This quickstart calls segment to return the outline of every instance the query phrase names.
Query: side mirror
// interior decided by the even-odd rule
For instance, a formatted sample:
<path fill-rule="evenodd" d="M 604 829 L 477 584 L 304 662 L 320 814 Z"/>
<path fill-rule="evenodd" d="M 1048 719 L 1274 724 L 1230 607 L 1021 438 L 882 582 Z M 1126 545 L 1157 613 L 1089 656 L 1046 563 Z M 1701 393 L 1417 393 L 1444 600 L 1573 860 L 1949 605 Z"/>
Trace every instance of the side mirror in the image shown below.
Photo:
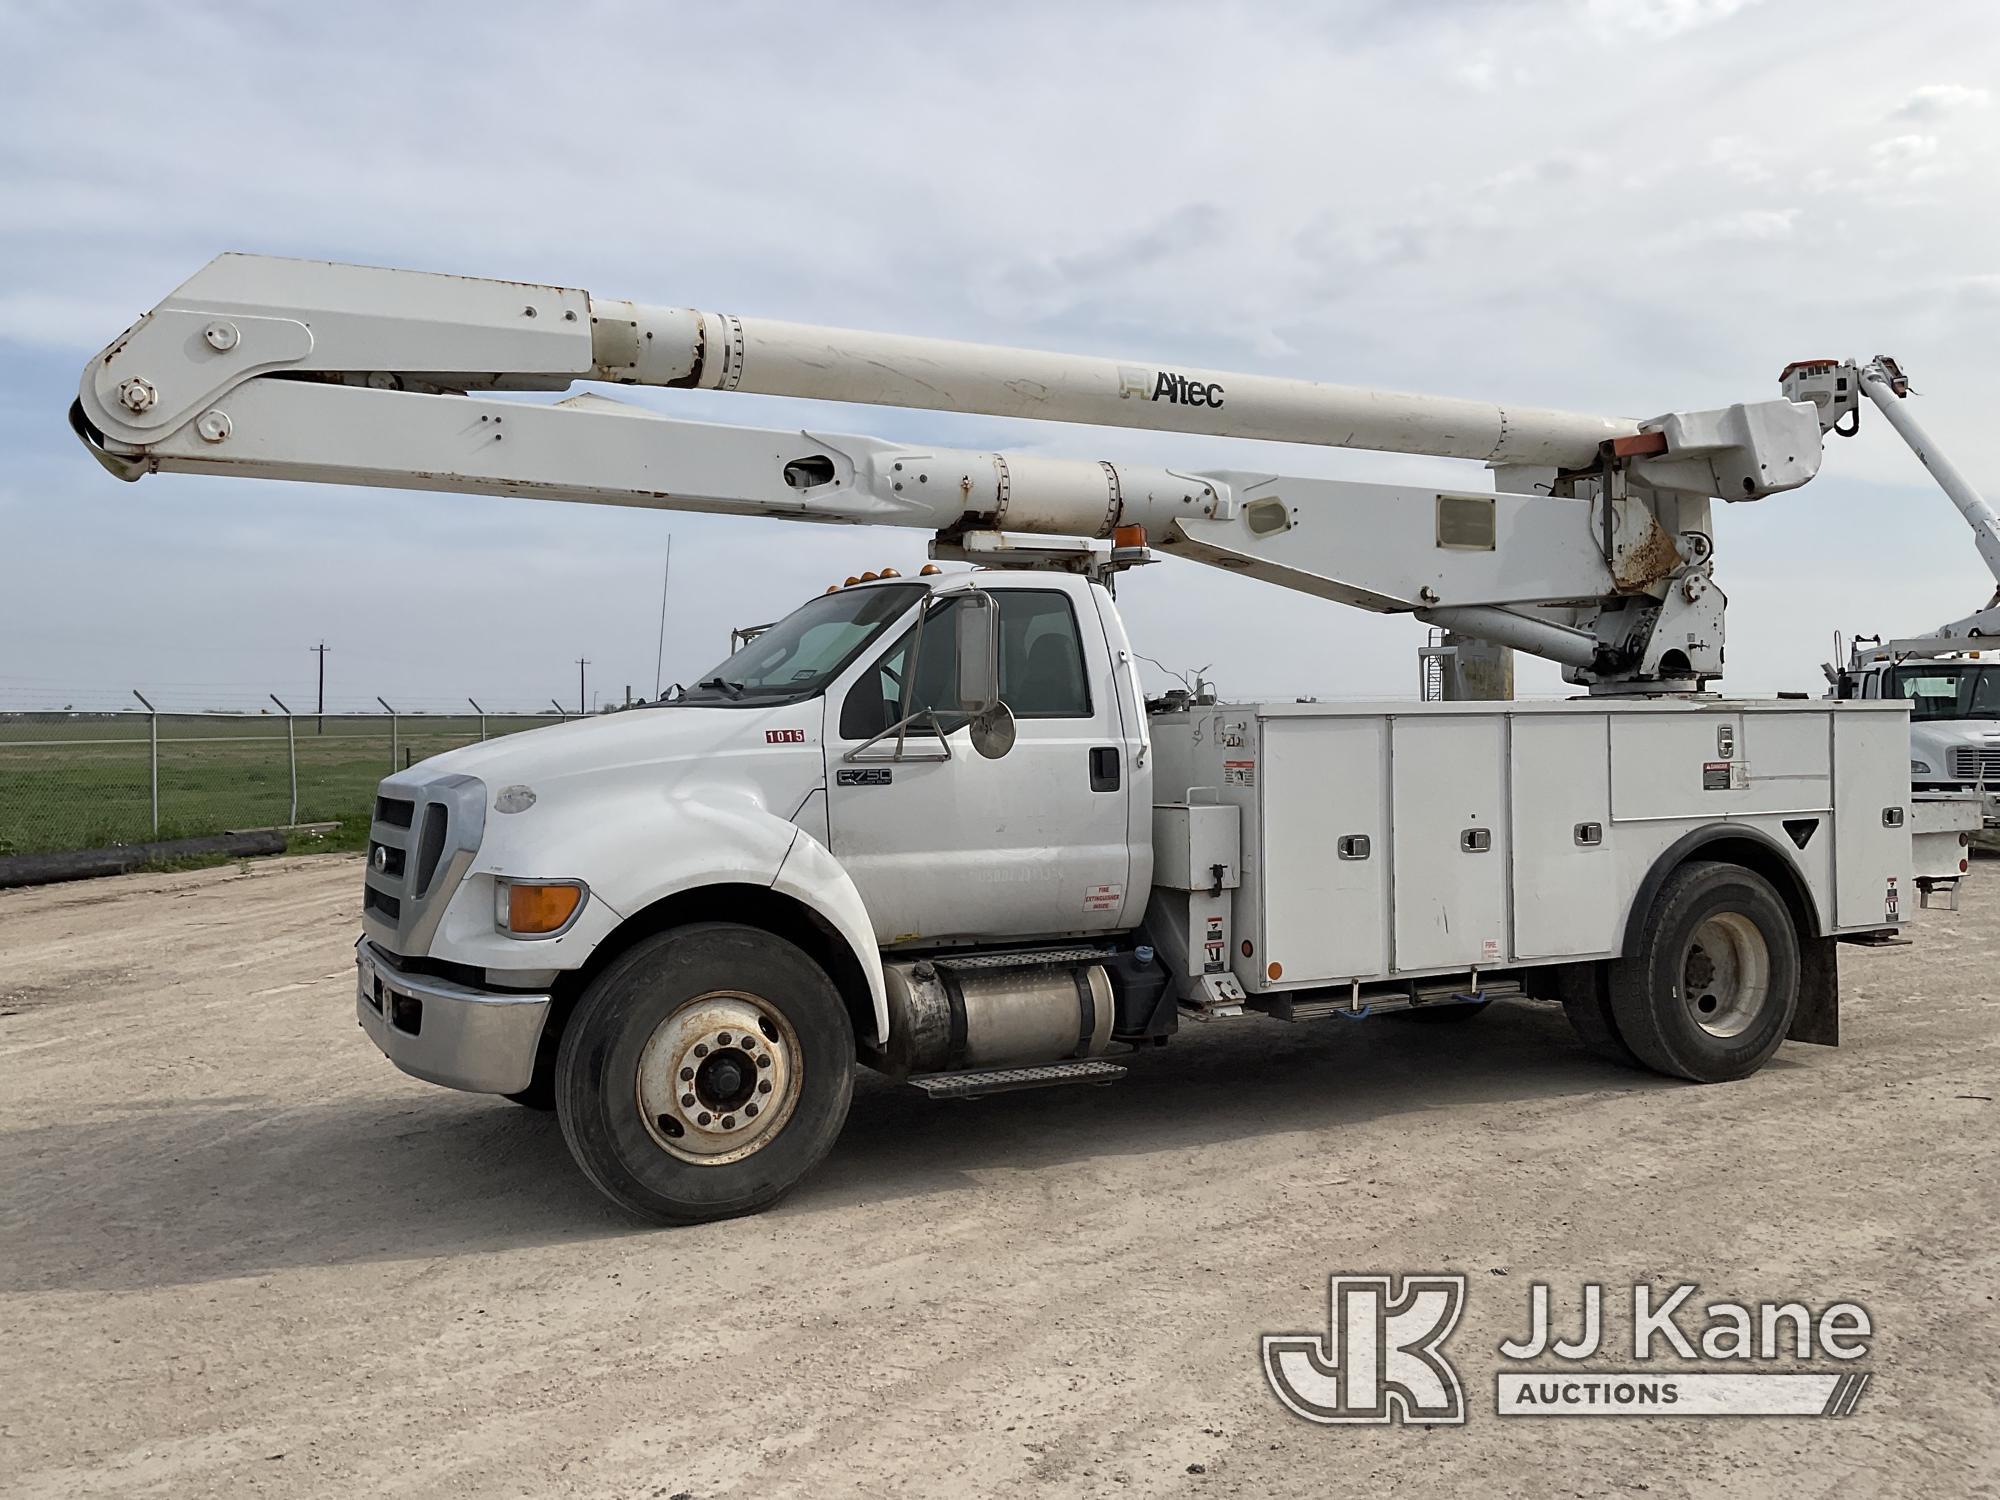
<path fill-rule="evenodd" d="M 987 713 L 999 704 L 999 610 L 993 596 L 976 588 L 959 596 L 954 602 L 957 613 L 957 648 L 958 710 L 976 717 Z"/>
<path fill-rule="evenodd" d="M 970 721 L 969 740 L 974 750 L 984 759 L 997 759 L 1004 757 L 1015 746 L 1016 728 L 1012 713 L 1004 703 L 996 701 L 989 709 L 977 715 Z"/>

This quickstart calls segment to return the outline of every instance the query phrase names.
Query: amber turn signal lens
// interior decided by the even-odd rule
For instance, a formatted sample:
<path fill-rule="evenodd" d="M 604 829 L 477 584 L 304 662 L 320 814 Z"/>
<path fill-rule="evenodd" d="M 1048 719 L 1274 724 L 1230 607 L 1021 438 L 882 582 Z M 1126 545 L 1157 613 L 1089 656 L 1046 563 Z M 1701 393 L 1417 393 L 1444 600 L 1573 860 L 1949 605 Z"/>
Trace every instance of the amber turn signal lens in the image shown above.
<path fill-rule="evenodd" d="M 552 933 L 563 927 L 577 911 L 584 894 L 581 887 L 569 884 L 540 884 L 512 883 L 507 886 L 507 928 L 514 935 L 538 935 Z"/>

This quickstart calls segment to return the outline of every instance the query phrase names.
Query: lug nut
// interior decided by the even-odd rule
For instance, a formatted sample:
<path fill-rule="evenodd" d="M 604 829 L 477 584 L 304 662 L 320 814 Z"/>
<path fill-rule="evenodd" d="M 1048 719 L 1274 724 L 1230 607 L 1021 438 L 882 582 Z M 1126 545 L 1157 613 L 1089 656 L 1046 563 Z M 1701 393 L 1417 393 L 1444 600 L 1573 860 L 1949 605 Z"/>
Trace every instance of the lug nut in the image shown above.
<path fill-rule="evenodd" d="M 720 1124 L 722 1128 L 727 1129 L 733 1128 L 735 1122 L 733 1116 L 726 1115 L 721 1118 Z"/>
<path fill-rule="evenodd" d="M 694 1069 L 685 1067 L 679 1071 L 679 1079 L 684 1082 L 691 1082 L 694 1077 Z"/>
<path fill-rule="evenodd" d="M 753 1118 L 757 1115 L 759 1108 L 758 1104 L 753 1101 L 748 1103 L 744 1107 L 744 1113 L 746 1117 Z"/>
<path fill-rule="evenodd" d="M 726 1031 L 718 1034 L 716 1041 L 717 1045 L 724 1047 L 730 1046 L 731 1038 L 731 1034 Z"/>
<path fill-rule="evenodd" d="M 706 1043 L 697 1043 L 693 1049 L 693 1054 L 698 1058 L 707 1056 L 709 1049 Z"/>
<path fill-rule="evenodd" d="M 705 1127 L 711 1124 L 712 1116 L 707 1112 L 701 1112 L 697 1117 L 697 1124 Z"/>
<path fill-rule="evenodd" d="M 761 1094 L 769 1094 L 771 1091 L 771 1085 L 769 1080 L 760 1080 L 757 1087 L 757 1091 Z"/>
<path fill-rule="evenodd" d="M 771 1057 L 767 1054 L 760 1054 L 757 1058 L 758 1067 L 767 1068 L 771 1067 Z"/>
<path fill-rule="evenodd" d="M 696 1103 L 696 1099 L 692 1092 L 681 1096 L 681 1103 L 683 1107 L 692 1108 Z"/>

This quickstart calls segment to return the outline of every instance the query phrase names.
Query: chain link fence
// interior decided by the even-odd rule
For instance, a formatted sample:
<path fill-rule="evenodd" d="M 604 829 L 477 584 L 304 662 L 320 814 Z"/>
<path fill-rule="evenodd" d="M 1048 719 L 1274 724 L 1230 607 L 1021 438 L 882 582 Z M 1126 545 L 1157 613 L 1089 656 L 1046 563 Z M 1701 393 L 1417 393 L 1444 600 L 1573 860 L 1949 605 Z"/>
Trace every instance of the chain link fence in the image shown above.
<path fill-rule="evenodd" d="M 376 783 L 394 771 L 451 748 L 560 721 L 559 714 L 511 715 L 75 712 L 0 712 L 0 855 L 54 852 L 297 824 L 335 822 L 343 826 L 339 846 L 364 842 Z"/>

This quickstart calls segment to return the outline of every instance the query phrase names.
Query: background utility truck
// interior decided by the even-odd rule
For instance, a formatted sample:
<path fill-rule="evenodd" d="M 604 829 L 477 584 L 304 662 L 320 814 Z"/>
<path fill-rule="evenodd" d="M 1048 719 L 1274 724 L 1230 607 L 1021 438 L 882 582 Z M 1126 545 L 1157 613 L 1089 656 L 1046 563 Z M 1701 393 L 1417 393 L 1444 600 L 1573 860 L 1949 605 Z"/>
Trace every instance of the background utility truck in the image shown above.
<path fill-rule="evenodd" d="M 71 422 L 113 474 L 193 471 L 923 528 L 938 559 L 983 565 L 837 586 L 775 624 L 668 704 L 509 737 L 437 756 L 380 785 L 358 951 L 360 1024 L 397 1066 L 424 1079 L 553 1105 L 580 1166 L 616 1202 L 661 1222 L 717 1218 L 769 1205 L 825 1155 L 845 1119 L 856 1059 L 940 1095 L 1109 1076 L 1192 1017 L 1266 1025 L 1340 1013 L 1463 1019 L 1502 995 L 1558 997 L 1594 1048 L 1693 1081 L 1741 1079 L 1788 1039 L 1837 1040 L 1837 943 L 1896 934 L 1911 885 L 1907 704 L 1899 700 L 1742 702 L 1703 691 L 1722 670 L 1725 598 L 1713 579 L 1712 501 L 1751 501 L 1807 483 L 1821 462 L 1822 403 L 1784 399 L 1632 420 L 763 321 L 604 299 L 560 287 L 223 255 L 90 361 Z M 1356 706 L 1145 699 L 1112 592 L 1127 570 L 1172 555 L 1374 611 L 1399 612 L 1557 660 L 1582 694 L 1572 702 Z M 491 393 L 562 390 L 578 380 L 745 392 L 1442 455 L 1487 464 L 1494 487 L 1446 490 L 937 449 L 862 437 L 685 423 L 593 392 L 546 404 Z"/>
<path fill-rule="evenodd" d="M 2000 518 L 1929 436 L 1904 404 L 1912 393 L 1909 380 L 1894 360 L 1881 356 L 1862 366 L 1826 360 L 1789 366 L 1783 379 L 1818 393 L 1835 432 L 1850 436 L 1859 422 L 1859 395 L 1867 395 L 1933 476 L 1971 529 L 1976 549 L 1994 581 L 1995 593 L 1984 606 L 1923 636 L 1884 642 L 1880 636 L 1857 637 L 1844 663 L 1823 666 L 1834 696 L 1843 699 L 1903 698 L 1912 704 L 1910 773 L 1917 800 L 1912 812 L 1918 826 L 1961 831 L 1968 846 L 1983 824 L 1985 843 L 2000 846 L 2000 659 L 1987 659 L 2000 650 Z M 1918 868 L 1920 885 L 1928 878 L 1925 868 Z M 1968 868 L 1961 858 L 1954 873 Z"/>

